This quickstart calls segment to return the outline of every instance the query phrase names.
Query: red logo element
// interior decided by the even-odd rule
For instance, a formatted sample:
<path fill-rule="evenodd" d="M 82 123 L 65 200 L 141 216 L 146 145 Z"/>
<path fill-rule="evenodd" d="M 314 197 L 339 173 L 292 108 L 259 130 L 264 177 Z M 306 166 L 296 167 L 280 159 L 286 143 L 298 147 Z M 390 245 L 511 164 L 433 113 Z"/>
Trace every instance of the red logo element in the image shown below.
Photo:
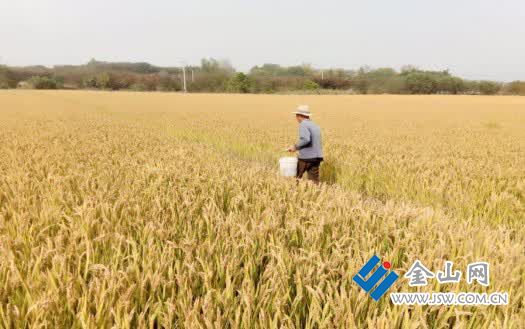
<path fill-rule="evenodd" d="M 391 263 L 387 261 L 386 260 L 383 264 L 383 265 L 386 269 L 390 269 L 391 265 Z"/>

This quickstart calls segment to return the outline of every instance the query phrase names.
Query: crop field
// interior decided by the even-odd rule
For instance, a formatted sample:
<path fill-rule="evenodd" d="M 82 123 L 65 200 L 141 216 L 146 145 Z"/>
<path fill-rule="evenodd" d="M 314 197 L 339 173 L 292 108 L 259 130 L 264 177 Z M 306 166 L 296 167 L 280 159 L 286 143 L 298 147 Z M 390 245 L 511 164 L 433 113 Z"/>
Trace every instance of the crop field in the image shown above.
<path fill-rule="evenodd" d="M 0 328 L 360 328 L 524 328 L 525 319 L 525 97 L 443 96 L 373 96 L 225 95 L 67 91 L 1 91 L 0 96 Z M 321 186 L 278 176 L 278 158 L 286 155 L 283 149 L 296 141 L 297 123 L 291 113 L 298 104 L 309 104 L 315 120 L 323 130 L 325 160 L 321 168 Z M 508 292 L 508 306 L 402 306 L 391 303 L 388 292 Z M 431 279 L 425 287 L 409 287 L 404 274 L 416 259 L 435 272 L 442 269 L 447 259 L 463 271 L 471 261 L 490 262 L 490 286 L 470 285 L 462 277 L 461 283 L 442 285 Z M 378 303 L 371 298 L 351 279 L 374 253 L 390 263 L 400 278 Z"/>

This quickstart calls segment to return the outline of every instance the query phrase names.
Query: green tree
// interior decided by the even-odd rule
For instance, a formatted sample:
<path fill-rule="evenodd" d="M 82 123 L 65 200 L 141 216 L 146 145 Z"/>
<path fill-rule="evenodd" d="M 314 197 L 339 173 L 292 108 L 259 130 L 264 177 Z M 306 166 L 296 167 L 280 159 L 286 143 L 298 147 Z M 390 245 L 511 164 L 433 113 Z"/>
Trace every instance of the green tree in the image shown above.
<path fill-rule="evenodd" d="M 439 92 L 450 94 L 457 94 L 462 93 L 465 89 L 465 85 L 462 79 L 457 77 L 449 76 L 451 75 L 447 75 L 442 77 L 437 81 L 438 85 L 438 88 Z"/>
<path fill-rule="evenodd" d="M 313 76 L 313 70 L 310 65 L 306 64 L 302 64 L 304 65 L 296 66 L 292 66 L 287 68 L 286 71 L 288 76 L 304 77 Z"/>
<path fill-rule="evenodd" d="M 17 79 L 14 73 L 10 68 L 6 66 L 0 65 L 0 89 L 16 88 L 18 82 L 23 78 L 21 77 Z"/>
<path fill-rule="evenodd" d="M 100 89 L 109 89 L 110 87 L 110 76 L 107 72 L 103 72 L 96 77 L 96 87 Z"/>
<path fill-rule="evenodd" d="M 438 85 L 437 80 L 432 74 L 424 72 L 419 72 L 411 72 L 406 75 L 406 86 L 408 93 L 413 94 L 431 94 L 436 93 L 438 89 Z"/>
<path fill-rule="evenodd" d="M 479 90 L 481 94 L 486 95 L 493 95 L 498 93 L 501 89 L 501 85 L 498 83 L 490 81 L 480 81 L 479 84 Z"/>
<path fill-rule="evenodd" d="M 521 81 L 514 81 L 505 85 L 505 93 L 513 95 L 525 95 L 525 82 Z"/>
<path fill-rule="evenodd" d="M 358 71 L 354 79 L 353 80 L 353 85 L 356 90 L 360 93 L 363 94 L 367 94 L 369 89 L 370 82 L 368 78 L 368 72 L 369 72 L 368 68 L 362 67 L 358 70 Z"/>
<path fill-rule="evenodd" d="M 265 64 L 261 66 L 256 66 L 251 69 L 249 75 L 252 76 L 265 76 L 269 77 L 276 76 L 281 76 L 286 75 L 287 70 L 282 68 L 280 65 L 276 64 Z"/>
<path fill-rule="evenodd" d="M 228 82 L 227 90 L 230 92 L 241 93 L 249 93 L 252 89 L 252 82 L 250 78 L 245 74 L 241 72 L 235 74 Z"/>
<path fill-rule="evenodd" d="M 366 75 L 369 82 L 369 86 L 368 91 L 375 94 L 392 93 L 399 93 L 399 87 L 396 85 L 394 80 L 396 80 L 398 75 L 396 71 L 391 68 L 378 68 L 380 69 L 370 70 Z"/>
<path fill-rule="evenodd" d="M 33 76 L 29 81 L 31 85 L 32 85 L 34 89 L 56 89 L 58 88 L 58 84 L 56 80 L 48 77 Z"/>

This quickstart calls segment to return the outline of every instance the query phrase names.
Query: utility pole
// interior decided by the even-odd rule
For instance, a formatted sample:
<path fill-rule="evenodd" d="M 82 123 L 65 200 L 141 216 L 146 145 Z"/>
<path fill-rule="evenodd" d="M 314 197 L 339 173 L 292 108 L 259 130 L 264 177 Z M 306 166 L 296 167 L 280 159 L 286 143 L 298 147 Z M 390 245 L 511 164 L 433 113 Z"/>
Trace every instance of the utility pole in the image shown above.
<path fill-rule="evenodd" d="M 194 70 L 192 67 L 191 72 L 191 80 L 193 84 L 194 81 Z"/>
<path fill-rule="evenodd" d="M 324 72 L 325 71 L 321 70 L 321 80 L 324 80 Z"/>
<path fill-rule="evenodd" d="M 187 91 L 186 78 L 186 68 L 184 65 L 182 69 L 183 73 L 183 90 L 186 94 Z"/>
<path fill-rule="evenodd" d="M 187 93 L 186 73 L 186 69 L 187 63 L 185 60 L 181 60 L 180 63 L 182 67 L 183 79 L 183 92 L 186 93 Z"/>

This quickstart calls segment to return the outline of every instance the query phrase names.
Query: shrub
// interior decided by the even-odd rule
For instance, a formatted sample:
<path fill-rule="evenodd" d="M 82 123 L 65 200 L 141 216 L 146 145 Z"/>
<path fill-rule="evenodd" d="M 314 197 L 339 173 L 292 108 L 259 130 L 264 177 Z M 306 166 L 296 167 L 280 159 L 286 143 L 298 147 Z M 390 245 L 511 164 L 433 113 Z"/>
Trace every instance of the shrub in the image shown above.
<path fill-rule="evenodd" d="M 319 84 L 311 80 L 306 80 L 303 84 L 303 88 L 301 89 L 308 90 L 316 90 L 320 88 Z"/>
<path fill-rule="evenodd" d="M 131 85 L 130 89 L 136 91 L 145 91 L 147 90 L 146 86 L 142 83 L 136 83 L 132 85 Z"/>
<path fill-rule="evenodd" d="M 349 89 L 351 86 L 351 82 L 349 79 L 336 77 L 325 77 L 324 79 L 318 78 L 317 77 L 314 81 L 318 84 L 320 88 L 325 89 Z"/>
<path fill-rule="evenodd" d="M 515 95 L 525 95 L 525 82 L 523 81 L 514 81 L 510 83 L 508 83 L 505 87 L 505 93 Z"/>
<path fill-rule="evenodd" d="M 97 86 L 97 81 L 95 76 L 89 76 L 85 78 L 84 78 L 82 82 L 82 86 L 89 89 L 92 88 L 96 88 Z"/>
<path fill-rule="evenodd" d="M 35 90 L 36 89 L 57 89 L 58 87 L 58 83 L 55 79 L 43 76 L 33 76 L 29 81 L 29 82 Z"/>

